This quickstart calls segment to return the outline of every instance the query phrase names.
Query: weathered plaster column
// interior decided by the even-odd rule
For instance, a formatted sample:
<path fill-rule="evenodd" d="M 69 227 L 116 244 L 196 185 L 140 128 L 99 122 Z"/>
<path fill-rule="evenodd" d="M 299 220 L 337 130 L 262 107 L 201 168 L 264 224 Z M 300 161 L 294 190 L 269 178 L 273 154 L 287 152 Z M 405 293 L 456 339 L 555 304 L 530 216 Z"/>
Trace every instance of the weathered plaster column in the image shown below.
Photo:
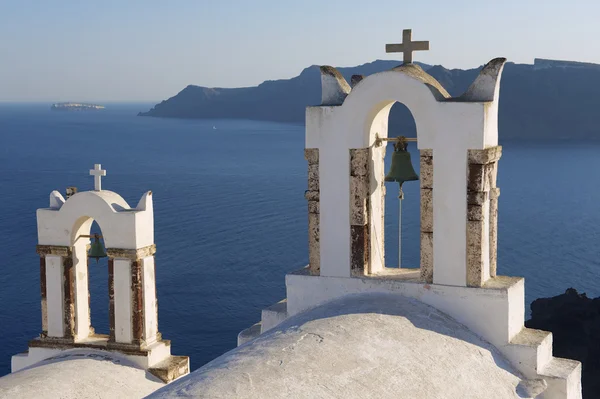
<path fill-rule="evenodd" d="M 362 148 L 358 149 L 350 149 L 350 221 L 351 247 L 350 262 L 352 275 L 364 275 L 369 273 L 370 245 L 370 229 L 368 213 L 370 197 L 369 192 L 369 156 L 370 152 L 369 148 Z"/>
<path fill-rule="evenodd" d="M 497 198 L 498 193 L 495 189 L 497 170 L 497 162 L 501 155 L 501 147 L 497 146 L 482 150 L 468 150 L 467 202 L 467 286 L 480 287 L 491 277 L 495 276 L 496 252 L 496 230 Z M 490 201 L 493 195 L 494 200 Z"/>
<path fill-rule="evenodd" d="M 143 280 L 144 276 L 142 262 L 139 258 L 132 262 L 131 263 L 131 290 L 132 298 L 131 302 L 132 326 L 132 342 L 135 344 L 142 344 L 144 336 L 144 325 L 144 309 Z"/>
<path fill-rule="evenodd" d="M 108 258 L 108 284 L 109 306 L 109 342 L 116 342 L 115 319 L 115 297 L 114 274 L 114 264 L 115 260 L 112 258 Z"/>
<path fill-rule="evenodd" d="M 74 292 L 73 275 L 73 265 L 70 247 L 60 246 L 38 245 L 37 252 L 40 256 L 40 271 L 45 275 L 41 276 L 42 310 L 42 338 L 60 338 L 72 341 L 75 336 Z"/>
<path fill-rule="evenodd" d="M 48 323 L 47 300 L 46 273 L 46 259 L 44 255 L 40 255 L 40 287 L 41 305 L 42 327 L 42 331 L 40 335 L 41 338 L 46 338 L 48 334 Z"/>
<path fill-rule="evenodd" d="M 74 293 L 75 330 L 74 336 L 76 341 L 82 340 L 94 333 L 94 329 L 91 327 L 90 308 L 89 282 L 88 273 L 88 260 L 89 238 L 76 240 L 72 248 L 73 277 Z"/>
<path fill-rule="evenodd" d="M 121 249 L 106 249 L 109 256 L 109 269 L 110 329 L 111 333 L 108 345 L 114 347 L 120 344 L 131 345 L 138 347 L 143 347 L 160 339 L 157 321 L 157 310 L 154 255 L 156 248 L 154 244 L 137 250 Z"/>
<path fill-rule="evenodd" d="M 308 226 L 309 268 L 312 275 L 320 275 L 320 220 L 319 175 L 319 149 L 313 148 L 305 149 L 305 158 L 308 162 L 308 189 L 305 193 L 305 197 L 308 201 Z"/>
<path fill-rule="evenodd" d="M 424 149 L 420 151 L 420 206 L 421 218 L 420 257 L 420 275 L 422 280 L 428 283 L 433 283 L 433 175 L 434 171 L 433 166 L 433 149 Z"/>
<path fill-rule="evenodd" d="M 147 345 L 148 344 L 153 342 L 160 338 L 158 330 L 158 304 L 156 296 L 155 259 L 154 255 L 144 257 L 141 261 L 142 265 L 143 283 L 143 338 Z"/>
<path fill-rule="evenodd" d="M 386 193 L 385 178 L 386 174 L 385 165 L 385 160 L 387 145 L 378 145 L 376 144 L 370 147 L 370 153 L 368 163 L 367 162 L 369 180 L 368 195 L 368 209 L 367 213 L 368 219 L 370 244 L 367 275 L 377 275 L 385 270 L 385 205 Z M 387 117 L 383 118 L 385 123 L 381 128 L 387 128 Z"/>
<path fill-rule="evenodd" d="M 495 161 L 493 175 L 492 186 L 490 192 L 490 237 L 489 241 L 490 245 L 490 276 L 494 278 L 497 274 L 497 234 L 498 212 L 498 199 L 500 195 L 500 189 L 496 187 L 496 178 L 498 163 Z"/>
<path fill-rule="evenodd" d="M 115 250 L 107 248 L 107 253 L 109 257 L 109 317 L 110 329 L 109 344 L 117 343 L 124 344 L 133 344 L 133 305 L 132 307 L 133 297 L 132 270 L 132 261 L 128 256 L 128 250 Z"/>

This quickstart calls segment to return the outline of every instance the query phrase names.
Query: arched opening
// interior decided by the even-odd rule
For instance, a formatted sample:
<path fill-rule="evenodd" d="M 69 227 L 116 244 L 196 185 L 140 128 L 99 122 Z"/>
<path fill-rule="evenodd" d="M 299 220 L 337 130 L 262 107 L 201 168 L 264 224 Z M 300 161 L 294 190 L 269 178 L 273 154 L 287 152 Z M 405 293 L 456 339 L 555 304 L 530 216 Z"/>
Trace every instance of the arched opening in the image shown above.
<path fill-rule="evenodd" d="M 385 266 L 389 268 L 395 268 L 418 269 L 420 261 L 420 189 L 418 181 L 412 181 L 402 184 L 403 200 L 399 201 L 399 184 L 395 182 L 386 182 L 384 223 L 385 227 Z M 397 102 L 392 106 L 389 117 L 387 137 L 404 136 L 410 138 L 417 137 L 416 123 L 410 110 L 403 103 Z M 407 149 L 411 155 L 412 166 L 419 174 L 419 152 L 415 142 L 410 142 Z M 394 150 L 394 142 L 388 142 L 385 152 L 384 168 L 386 175 L 390 169 L 392 154 Z"/>
<path fill-rule="evenodd" d="M 84 216 L 77 220 L 73 229 L 73 264 L 76 282 L 74 286 L 75 304 L 75 336 L 80 340 L 91 334 L 109 334 L 109 304 L 108 281 L 108 258 L 101 258 L 97 261 L 88 257 L 89 248 L 94 238 L 84 237 L 97 234 L 101 237 L 100 241 L 103 247 L 106 248 L 99 224 L 92 217 Z"/>
<path fill-rule="evenodd" d="M 389 173 L 395 141 L 376 141 L 370 148 L 370 175 L 369 214 L 371 248 L 368 274 L 406 274 L 408 278 L 418 278 L 421 261 L 421 219 L 420 215 L 421 193 L 419 181 L 408 181 L 403 184 L 402 216 L 399 220 L 399 182 L 385 182 L 385 175 Z M 408 107 L 400 102 L 388 101 L 377 106 L 371 120 L 370 133 L 371 137 L 390 138 L 401 136 L 416 138 L 416 121 Z M 420 153 L 415 142 L 409 142 L 407 149 L 411 156 L 411 163 L 415 172 L 419 174 Z M 399 251 L 402 259 L 399 263 Z"/>

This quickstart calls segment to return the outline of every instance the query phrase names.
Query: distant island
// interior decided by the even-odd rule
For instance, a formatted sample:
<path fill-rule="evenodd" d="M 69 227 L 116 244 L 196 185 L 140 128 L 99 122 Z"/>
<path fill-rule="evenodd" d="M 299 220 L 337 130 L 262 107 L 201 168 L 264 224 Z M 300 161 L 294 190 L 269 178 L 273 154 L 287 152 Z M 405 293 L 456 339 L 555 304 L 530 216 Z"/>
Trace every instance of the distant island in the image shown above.
<path fill-rule="evenodd" d="M 600 126 L 598 112 L 600 108 L 600 97 L 597 92 L 600 87 L 600 65 L 580 62 L 535 59 L 534 64 L 522 64 L 506 63 L 501 82 L 501 98 L 499 106 L 499 129 L 500 139 L 600 139 Z M 156 105 L 147 112 L 139 112 L 139 116 L 182 118 L 225 119 L 230 118 L 271 121 L 304 124 L 306 106 L 320 104 L 321 88 L 319 67 L 314 65 L 303 70 L 300 75 L 290 79 L 266 81 L 256 87 L 236 88 L 211 88 L 189 85 L 176 95 Z M 444 86 L 453 97 L 463 94 L 479 73 L 481 67 L 465 70 L 418 64 Z M 413 119 L 406 107 L 396 103 L 390 114 L 390 132 L 401 132 L 405 134 L 414 134 L 416 129 Z M 359 66 L 338 69 L 349 83 L 352 75 L 368 75 L 390 69 L 399 65 L 399 61 L 379 60 Z"/>
<path fill-rule="evenodd" d="M 66 102 L 64 103 L 56 103 L 51 106 L 51 110 L 63 110 L 72 111 L 93 110 L 100 110 L 106 108 L 101 105 L 92 104 L 78 103 L 74 103 Z"/>

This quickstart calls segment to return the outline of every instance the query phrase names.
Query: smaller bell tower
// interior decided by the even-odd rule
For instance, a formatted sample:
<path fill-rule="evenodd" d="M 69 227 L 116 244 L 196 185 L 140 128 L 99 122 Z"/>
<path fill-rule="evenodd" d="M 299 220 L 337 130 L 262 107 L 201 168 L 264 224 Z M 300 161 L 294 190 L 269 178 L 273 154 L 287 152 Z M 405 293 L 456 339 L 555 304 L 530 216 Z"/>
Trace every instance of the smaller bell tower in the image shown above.
<path fill-rule="evenodd" d="M 145 369 L 167 383 L 189 372 L 189 358 L 185 356 L 171 356 L 171 342 L 163 340 L 158 328 L 158 313 L 156 293 L 154 226 L 152 192 L 148 190 L 133 209 L 118 193 L 102 189 L 101 178 L 107 175 L 99 163 L 89 172 L 94 178 L 94 190 L 72 193 L 66 201 L 58 191 L 51 192 L 49 207 L 37 210 L 38 241 L 37 252 L 40 258 L 40 283 L 42 323 L 40 336 L 30 341 L 28 351 L 12 357 L 12 373 L 66 351 L 82 348 L 113 353 L 126 358 L 138 367 Z M 96 267 L 97 259 L 108 257 L 108 273 L 109 296 L 106 300 L 109 306 L 109 335 L 97 334 L 91 324 L 88 267 Z M 90 235 L 90 227 L 95 220 L 103 233 Z"/>

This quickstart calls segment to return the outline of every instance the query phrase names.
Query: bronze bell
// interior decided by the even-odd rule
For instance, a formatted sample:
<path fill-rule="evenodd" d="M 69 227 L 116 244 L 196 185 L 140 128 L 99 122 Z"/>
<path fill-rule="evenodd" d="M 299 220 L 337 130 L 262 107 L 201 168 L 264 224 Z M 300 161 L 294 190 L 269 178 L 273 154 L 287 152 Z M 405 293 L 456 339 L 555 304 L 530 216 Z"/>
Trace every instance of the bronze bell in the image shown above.
<path fill-rule="evenodd" d="M 385 181 L 398 182 L 401 188 L 404 182 L 419 180 L 419 178 L 414 169 L 411 162 L 411 158 L 410 154 L 407 150 L 407 141 L 401 136 L 395 145 L 392 157 L 392 162 L 390 170 L 385 177 Z"/>
<path fill-rule="evenodd" d="M 94 241 L 91 245 L 88 255 L 91 259 L 92 258 L 96 259 L 97 264 L 100 258 L 105 258 L 107 255 L 105 250 L 99 239 L 100 238 L 98 234 L 94 234 Z"/>

